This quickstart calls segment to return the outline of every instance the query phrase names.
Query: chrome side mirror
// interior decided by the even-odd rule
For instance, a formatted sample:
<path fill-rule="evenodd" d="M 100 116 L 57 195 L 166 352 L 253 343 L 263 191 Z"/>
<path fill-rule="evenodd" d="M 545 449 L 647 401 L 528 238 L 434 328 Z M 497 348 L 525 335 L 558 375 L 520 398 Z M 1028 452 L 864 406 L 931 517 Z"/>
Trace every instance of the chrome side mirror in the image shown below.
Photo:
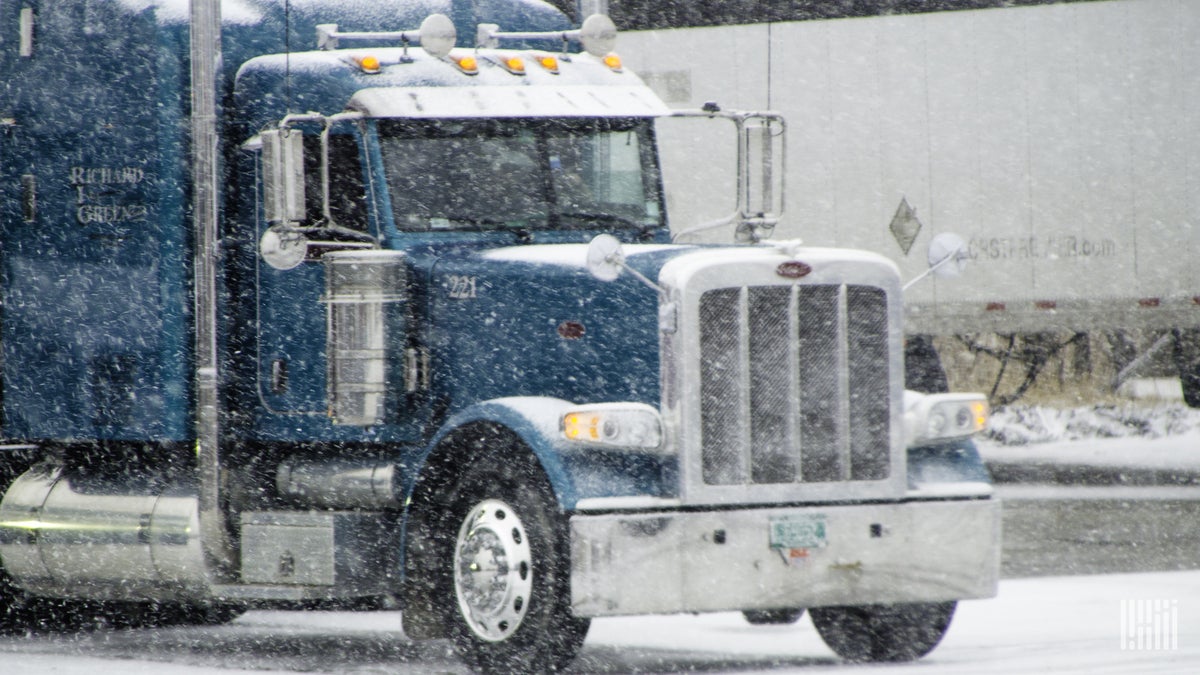
<path fill-rule="evenodd" d="M 740 144 L 739 159 L 739 220 L 736 236 L 739 241 L 755 243 L 772 235 L 784 208 L 784 186 L 781 178 L 786 174 L 785 122 L 782 116 L 772 113 L 750 113 L 739 121 Z"/>
<path fill-rule="evenodd" d="M 586 253 L 586 263 L 589 273 L 596 279 L 607 282 L 616 280 L 620 276 L 624 266 L 625 255 L 621 244 L 614 236 L 607 234 L 600 234 L 593 238 L 589 244 Z"/>
<path fill-rule="evenodd" d="M 965 241 L 959 235 L 947 232 L 939 234 L 932 238 L 927 251 L 927 261 L 933 274 L 940 278 L 953 278 L 961 275 L 969 259 L 968 247 Z"/>
<path fill-rule="evenodd" d="M 265 130 L 260 135 L 262 143 L 263 187 L 264 213 L 267 223 L 282 224 L 304 221 L 305 217 L 305 189 L 303 135 L 300 131 L 288 128 Z"/>

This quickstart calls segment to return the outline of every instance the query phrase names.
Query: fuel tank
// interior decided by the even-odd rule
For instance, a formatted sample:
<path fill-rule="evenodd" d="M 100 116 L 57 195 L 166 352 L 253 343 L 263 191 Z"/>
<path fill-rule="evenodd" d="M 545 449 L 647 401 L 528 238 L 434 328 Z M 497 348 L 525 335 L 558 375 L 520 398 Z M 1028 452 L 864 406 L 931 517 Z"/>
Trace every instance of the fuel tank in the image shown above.
<path fill-rule="evenodd" d="M 117 484 L 111 479 L 67 476 L 61 469 L 36 467 L 17 479 L 0 502 L 0 560 L 6 573 L 21 587 L 32 593 L 91 599 L 200 600 L 208 596 L 208 582 L 199 538 L 197 496 L 194 486 L 145 479 Z"/>

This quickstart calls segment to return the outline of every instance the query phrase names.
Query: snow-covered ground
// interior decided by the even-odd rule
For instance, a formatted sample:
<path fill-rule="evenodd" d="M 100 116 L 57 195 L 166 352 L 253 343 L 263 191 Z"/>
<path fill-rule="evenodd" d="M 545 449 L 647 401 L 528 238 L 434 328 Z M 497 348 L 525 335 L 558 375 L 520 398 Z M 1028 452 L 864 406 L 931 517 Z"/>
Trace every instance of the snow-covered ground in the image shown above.
<path fill-rule="evenodd" d="M 1200 474 L 1200 411 L 1175 402 L 1132 402 L 1124 404 L 1065 409 L 1025 406 L 1014 406 L 994 412 L 988 429 L 977 441 L 981 454 L 990 463 L 1090 466 L 1102 469 L 1124 467 L 1164 472 L 1175 470 L 1184 475 Z"/>
<path fill-rule="evenodd" d="M 735 614 L 596 620 L 582 654 L 571 673 L 810 673 L 814 672 L 861 673 L 1119 673 L 1190 674 L 1200 672 L 1200 572 L 1163 573 L 1005 580 L 996 599 L 961 602 L 948 636 L 931 655 L 915 663 L 880 666 L 845 664 L 825 648 L 808 619 L 784 627 L 752 627 Z M 252 612 L 226 627 L 93 632 L 71 636 L 0 639 L 0 672 L 33 675 L 94 675 L 102 673 L 170 675 L 295 673 L 466 673 L 442 643 L 414 644 L 401 637 L 397 613 Z M 1121 601 L 1174 600 L 1177 649 L 1123 650 Z"/>
<path fill-rule="evenodd" d="M 1191 436 L 1200 437 L 1200 410 L 1194 410 L 1176 401 L 1129 401 L 1118 404 L 1065 408 L 1015 405 L 993 411 L 983 441 L 1004 446 L 1036 446 L 1040 444 L 1068 441 L 1090 441 L 1099 438 L 1145 438 L 1152 441 L 1170 437 Z"/>
<path fill-rule="evenodd" d="M 1130 401 L 1118 404 L 1064 408 L 1016 405 L 993 411 L 988 428 L 979 440 L 982 446 L 1053 448 L 1058 443 L 1109 439 L 1131 439 L 1154 440 L 1191 438 L 1192 442 L 1200 444 L 1200 410 L 1189 408 L 1181 402 L 1165 402 Z"/>

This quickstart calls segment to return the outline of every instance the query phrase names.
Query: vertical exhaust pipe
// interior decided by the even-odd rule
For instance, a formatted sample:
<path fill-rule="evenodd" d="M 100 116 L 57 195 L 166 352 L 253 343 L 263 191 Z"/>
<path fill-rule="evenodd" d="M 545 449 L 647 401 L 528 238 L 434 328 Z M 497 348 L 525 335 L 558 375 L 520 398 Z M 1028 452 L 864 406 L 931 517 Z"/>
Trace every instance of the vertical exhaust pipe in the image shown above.
<path fill-rule="evenodd" d="M 195 373 L 196 399 L 196 446 L 199 477 L 199 521 L 202 543 L 211 581 L 228 581 L 234 573 L 234 556 L 220 499 L 220 440 L 219 361 L 216 338 L 217 327 L 216 288 L 219 143 L 217 124 L 217 84 L 221 63 L 221 23 L 220 0 L 190 0 L 191 132 L 193 179 Z"/>

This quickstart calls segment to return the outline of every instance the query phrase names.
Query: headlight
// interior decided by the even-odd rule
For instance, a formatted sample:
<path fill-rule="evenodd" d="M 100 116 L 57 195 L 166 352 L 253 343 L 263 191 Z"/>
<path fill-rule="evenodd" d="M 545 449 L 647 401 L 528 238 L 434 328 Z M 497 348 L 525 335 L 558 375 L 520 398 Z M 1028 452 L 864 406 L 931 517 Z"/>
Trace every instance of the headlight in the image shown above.
<path fill-rule="evenodd" d="M 561 425 L 562 434 L 568 440 L 605 446 L 633 448 L 651 450 L 659 448 L 662 444 L 662 424 L 658 412 L 649 405 L 630 403 L 613 403 L 582 406 L 573 409 L 563 415 Z"/>
<path fill-rule="evenodd" d="M 983 430 L 987 424 L 989 413 L 989 406 L 983 394 L 942 394 L 924 395 L 913 392 L 905 392 L 906 422 L 909 444 L 966 437 Z"/>

